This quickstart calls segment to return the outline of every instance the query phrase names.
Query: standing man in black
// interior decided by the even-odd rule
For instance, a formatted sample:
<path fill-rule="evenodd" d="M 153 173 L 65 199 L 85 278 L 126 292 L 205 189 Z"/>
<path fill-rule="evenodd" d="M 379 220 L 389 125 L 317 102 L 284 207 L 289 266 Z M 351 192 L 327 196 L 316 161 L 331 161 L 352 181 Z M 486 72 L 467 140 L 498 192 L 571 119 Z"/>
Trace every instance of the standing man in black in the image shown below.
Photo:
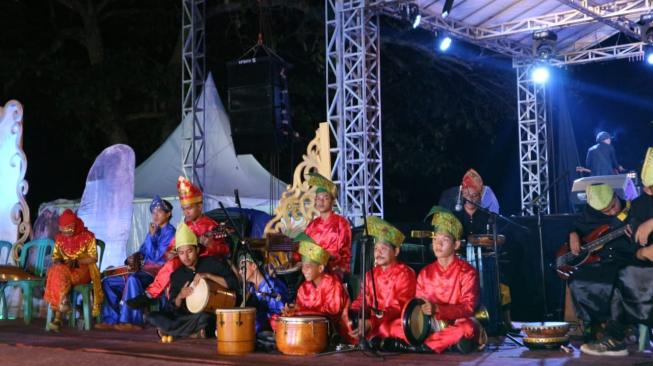
<path fill-rule="evenodd" d="M 596 144 L 588 149 L 586 159 L 586 168 L 590 170 L 590 174 L 593 176 L 609 175 L 618 174 L 625 170 L 617 161 L 615 150 L 614 146 L 611 145 L 612 137 L 608 132 L 602 131 L 597 134 L 596 139 Z"/>

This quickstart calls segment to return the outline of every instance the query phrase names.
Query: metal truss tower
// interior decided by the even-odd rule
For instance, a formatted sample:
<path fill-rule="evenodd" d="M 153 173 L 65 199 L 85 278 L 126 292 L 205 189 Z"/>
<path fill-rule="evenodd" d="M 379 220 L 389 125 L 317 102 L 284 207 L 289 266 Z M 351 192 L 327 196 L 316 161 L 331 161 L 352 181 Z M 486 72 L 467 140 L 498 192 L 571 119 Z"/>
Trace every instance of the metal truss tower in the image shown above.
<path fill-rule="evenodd" d="M 204 98 L 199 99 L 205 80 L 205 0 L 181 0 L 182 6 L 182 74 L 181 86 L 182 98 L 182 122 L 190 117 L 193 123 L 183 125 L 182 138 L 183 143 L 182 150 L 182 165 L 185 175 L 203 190 L 205 174 L 205 136 L 204 132 L 205 110 Z"/>
<path fill-rule="evenodd" d="M 364 214 L 383 217 L 383 188 L 381 116 L 381 101 L 379 25 L 378 16 L 365 0 L 325 0 L 326 38 L 326 77 L 327 119 L 336 142 L 335 157 L 332 174 L 334 181 L 340 187 L 338 200 L 342 213 L 356 225 L 361 224 Z"/>
<path fill-rule="evenodd" d="M 549 183 L 547 119 L 547 102 L 545 85 L 533 82 L 531 75 L 531 70 L 535 65 L 528 65 L 515 67 L 517 78 L 517 99 L 520 173 L 521 199 L 522 213 L 526 215 L 534 215 L 536 207 L 540 207 L 541 213 L 546 214 L 550 213 L 549 193 L 542 194 L 547 188 Z"/>

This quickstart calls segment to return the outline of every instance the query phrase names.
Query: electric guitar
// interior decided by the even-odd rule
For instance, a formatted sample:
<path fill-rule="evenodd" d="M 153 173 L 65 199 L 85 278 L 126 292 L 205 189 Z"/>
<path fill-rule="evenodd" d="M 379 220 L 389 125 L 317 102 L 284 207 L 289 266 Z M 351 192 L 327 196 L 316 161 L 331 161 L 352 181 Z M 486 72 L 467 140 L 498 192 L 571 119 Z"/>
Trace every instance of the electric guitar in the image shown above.
<path fill-rule="evenodd" d="M 585 264 L 599 262 L 601 258 L 593 253 L 601 249 L 607 243 L 625 234 L 628 225 L 625 225 L 615 230 L 609 232 L 610 226 L 606 224 L 598 227 L 583 238 L 582 241 L 586 245 L 581 245 L 581 249 L 579 254 L 575 255 L 571 252 L 569 244 L 565 243 L 558 251 L 556 255 L 556 271 L 561 279 L 566 280 L 580 267 Z"/>

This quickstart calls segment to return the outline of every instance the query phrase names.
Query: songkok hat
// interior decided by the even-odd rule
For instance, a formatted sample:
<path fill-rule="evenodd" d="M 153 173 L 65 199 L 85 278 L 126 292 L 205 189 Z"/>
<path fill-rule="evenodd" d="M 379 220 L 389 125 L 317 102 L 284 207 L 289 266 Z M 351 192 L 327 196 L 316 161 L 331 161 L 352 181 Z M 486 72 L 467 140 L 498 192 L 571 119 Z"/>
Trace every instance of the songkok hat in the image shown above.
<path fill-rule="evenodd" d="M 172 208 L 172 204 L 169 201 L 161 199 L 160 195 L 155 195 L 155 196 L 152 201 L 149 208 L 151 213 L 155 210 L 154 209 L 158 208 L 167 213 L 171 212 L 173 207 Z"/>
<path fill-rule="evenodd" d="M 181 223 L 176 229 L 175 238 L 175 251 L 182 246 L 189 245 L 194 246 L 198 246 L 198 238 L 185 223 Z"/>
<path fill-rule="evenodd" d="M 451 236 L 456 240 L 460 240 L 463 233 L 463 229 L 462 225 L 455 215 L 445 208 L 440 206 L 434 206 L 426 217 L 433 215 L 431 223 L 433 226 L 433 235 L 440 233 L 443 234 L 447 234 Z"/>
<path fill-rule="evenodd" d="M 648 187 L 653 186 L 653 147 L 648 147 L 645 158 L 643 167 L 641 173 L 641 177 L 642 183 L 644 187 Z"/>
<path fill-rule="evenodd" d="M 608 185 L 603 183 L 595 183 L 586 187 L 586 191 L 587 201 L 590 206 L 596 210 L 600 211 L 608 207 L 612 201 L 614 196 L 614 192 L 612 188 Z"/>
<path fill-rule="evenodd" d="M 398 248 L 401 246 L 405 238 L 401 231 L 400 231 L 395 227 L 381 218 L 374 216 L 367 216 L 367 228 L 369 235 L 374 237 L 377 243 L 381 242 L 386 243 Z"/>
<path fill-rule="evenodd" d="M 473 169 L 469 169 L 464 175 L 462 181 L 462 189 L 471 189 L 475 191 L 480 193 L 483 188 L 483 181 L 481 177 L 478 172 Z"/>
<path fill-rule="evenodd" d="M 596 142 L 598 143 L 604 141 L 604 140 L 612 138 L 610 134 L 608 132 L 602 131 L 596 135 Z"/>
<path fill-rule="evenodd" d="M 299 243 L 299 253 L 302 257 L 302 262 L 308 261 L 313 262 L 317 264 L 326 265 L 330 257 L 329 253 L 315 242 L 311 237 L 306 234 L 302 232 L 295 237 L 295 241 Z"/>
<path fill-rule="evenodd" d="M 312 172 L 314 173 L 309 173 L 309 177 L 308 181 L 308 185 L 317 187 L 316 193 L 326 192 L 331 194 L 335 198 L 337 194 L 337 188 L 335 184 L 330 180 L 318 173 Z"/>
<path fill-rule="evenodd" d="M 196 203 L 202 203 L 202 191 L 196 186 L 191 183 L 186 177 L 180 176 L 177 183 L 177 188 L 181 205 L 184 206 Z"/>

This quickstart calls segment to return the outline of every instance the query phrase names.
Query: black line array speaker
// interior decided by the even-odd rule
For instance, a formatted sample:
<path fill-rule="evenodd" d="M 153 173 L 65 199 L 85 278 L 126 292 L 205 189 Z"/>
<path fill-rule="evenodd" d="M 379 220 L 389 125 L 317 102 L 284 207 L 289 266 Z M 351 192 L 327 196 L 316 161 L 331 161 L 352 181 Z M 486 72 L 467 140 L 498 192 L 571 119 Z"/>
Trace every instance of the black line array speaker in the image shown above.
<path fill-rule="evenodd" d="M 227 63 L 228 75 L 228 109 L 230 116 L 232 135 L 236 150 L 238 154 L 249 153 L 272 152 L 281 150 L 288 142 L 293 133 L 290 117 L 286 74 L 289 66 L 277 58 L 269 57 L 259 57 L 235 61 Z"/>

